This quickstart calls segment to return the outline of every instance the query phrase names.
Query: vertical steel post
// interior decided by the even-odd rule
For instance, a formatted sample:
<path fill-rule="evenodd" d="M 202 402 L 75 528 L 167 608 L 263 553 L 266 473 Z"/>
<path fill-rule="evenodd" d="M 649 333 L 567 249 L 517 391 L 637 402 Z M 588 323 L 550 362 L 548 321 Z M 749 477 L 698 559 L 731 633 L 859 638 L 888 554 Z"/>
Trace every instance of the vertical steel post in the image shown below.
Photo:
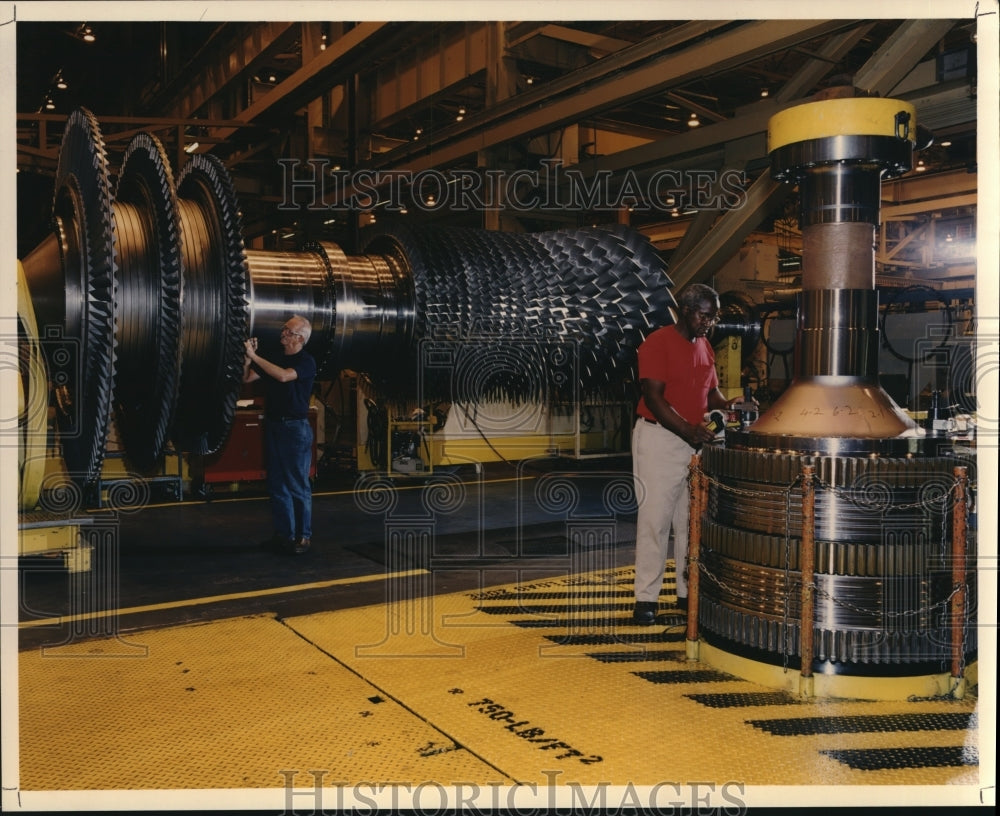
<path fill-rule="evenodd" d="M 952 513 L 952 581 L 953 591 L 950 601 L 951 643 L 951 677 L 956 680 L 962 680 L 962 659 L 964 651 L 964 629 L 966 589 L 967 530 L 966 517 L 967 502 L 966 498 L 967 468 L 963 466 L 956 466 L 953 472 L 955 480 L 955 494 Z"/>
<path fill-rule="evenodd" d="M 815 550 L 815 510 L 814 465 L 802 464 L 802 520 L 800 562 L 801 584 L 800 646 L 801 664 L 801 676 L 805 681 L 812 678 L 814 614 Z"/>
<path fill-rule="evenodd" d="M 700 573 L 699 564 L 702 527 L 702 519 L 707 506 L 706 491 L 707 480 L 700 466 L 700 455 L 693 454 L 689 465 L 691 488 L 689 518 L 688 567 L 688 601 L 686 637 L 687 641 L 687 656 L 689 660 L 696 660 L 698 655 L 698 606 Z M 682 565 L 678 564 L 676 569 L 683 569 Z"/>

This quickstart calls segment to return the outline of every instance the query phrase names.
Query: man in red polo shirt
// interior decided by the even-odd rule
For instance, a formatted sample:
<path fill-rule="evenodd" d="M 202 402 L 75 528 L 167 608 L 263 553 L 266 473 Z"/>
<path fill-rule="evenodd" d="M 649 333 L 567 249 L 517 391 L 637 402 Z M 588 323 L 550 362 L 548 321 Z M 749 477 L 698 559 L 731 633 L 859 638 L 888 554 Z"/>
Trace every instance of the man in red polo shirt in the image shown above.
<path fill-rule="evenodd" d="M 700 445 L 716 437 L 704 424 L 704 414 L 711 409 L 728 409 L 743 398 L 726 399 L 719 389 L 713 348 L 706 336 L 718 320 L 719 296 L 709 285 L 691 284 L 678 295 L 679 322 L 655 331 L 638 348 L 638 373 L 641 392 L 632 439 L 633 472 L 638 506 L 636 539 L 635 622 L 646 626 L 655 622 L 667 558 L 675 558 L 678 607 L 686 610 L 687 600 L 686 562 L 688 546 L 689 493 L 687 483 L 690 459 Z"/>

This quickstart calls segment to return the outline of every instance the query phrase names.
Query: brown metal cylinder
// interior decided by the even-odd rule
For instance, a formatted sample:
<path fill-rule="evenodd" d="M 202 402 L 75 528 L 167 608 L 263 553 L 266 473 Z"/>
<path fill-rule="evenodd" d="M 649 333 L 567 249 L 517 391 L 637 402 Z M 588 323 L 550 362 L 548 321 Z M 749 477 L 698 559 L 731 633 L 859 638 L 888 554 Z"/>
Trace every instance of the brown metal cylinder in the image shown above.
<path fill-rule="evenodd" d="M 804 290 L 815 289 L 874 289 L 875 277 L 875 228 L 872 223 L 862 222 L 815 223 L 802 229 L 802 286 Z"/>

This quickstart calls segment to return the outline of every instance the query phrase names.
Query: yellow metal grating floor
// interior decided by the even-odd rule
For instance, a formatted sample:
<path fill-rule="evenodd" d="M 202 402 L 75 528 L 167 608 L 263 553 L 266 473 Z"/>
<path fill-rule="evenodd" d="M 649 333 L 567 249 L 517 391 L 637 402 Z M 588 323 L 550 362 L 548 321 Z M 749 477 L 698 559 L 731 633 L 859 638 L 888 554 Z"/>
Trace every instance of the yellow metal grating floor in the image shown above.
<path fill-rule="evenodd" d="M 20 791 L 274 788 L 348 785 L 362 781 L 444 785 L 641 786 L 687 785 L 695 781 L 743 787 L 802 786 L 948 786 L 948 803 L 978 803 L 980 778 L 976 696 L 895 702 L 831 701 L 803 702 L 686 659 L 682 614 L 667 614 L 652 628 L 631 624 L 631 568 L 589 574 L 521 580 L 479 591 L 420 597 L 417 590 L 433 582 L 430 575 L 414 576 L 413 592 L 394 595 L 393 603 L 291 618 L 256 616 L 153 631 L 20 654 Z"/>

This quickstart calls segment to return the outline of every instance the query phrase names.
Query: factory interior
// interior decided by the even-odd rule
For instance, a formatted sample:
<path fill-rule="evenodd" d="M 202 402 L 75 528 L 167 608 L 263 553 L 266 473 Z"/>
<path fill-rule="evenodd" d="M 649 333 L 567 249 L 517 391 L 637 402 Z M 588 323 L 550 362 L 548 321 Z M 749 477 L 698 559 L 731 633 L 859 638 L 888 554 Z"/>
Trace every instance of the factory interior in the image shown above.
<path fill-rule="evenodd" d="M 2 317 L 11 389 L 17 379 L 17 422 L 7 421 L 3 520 L 3 810 L 509 810 L 731 813 L 820 806 L 995 809 L 997 238 L 998 125 L 997 4 L 967 7 L 956 18 L 888 16 L 869 19 L 609 19 L 557 4 L 551 19 L 489 20 L 379 15 L 378 7 L 303 4 L 305 21 L 241 21 L 211 2 L 199 19 L 47 19 L 30 3 L 0 35 L 16 76 L 16 170 L 8 175 L 18 264 Z M 640 390 L 636 350 L 653 331 L 680 321 L 679 294 L 690 284 L 708 284 L 720 298 L 710 335 L 720 392 L 734 403 L 689 461 L 687 555 L 668 559 L 653 625 L 635 620 L 636 507 L 657 491 L 633 479 L 632 439 Z M 277 358 L 294 315 L 312 327 L 305 346 L 318 365 L 310 400 L 312 535 L 297 551 L 270 545 L 266 388 L 243 379 L 247 340 Z M 681 569 L 690 595 L 677 602 Z"/>

